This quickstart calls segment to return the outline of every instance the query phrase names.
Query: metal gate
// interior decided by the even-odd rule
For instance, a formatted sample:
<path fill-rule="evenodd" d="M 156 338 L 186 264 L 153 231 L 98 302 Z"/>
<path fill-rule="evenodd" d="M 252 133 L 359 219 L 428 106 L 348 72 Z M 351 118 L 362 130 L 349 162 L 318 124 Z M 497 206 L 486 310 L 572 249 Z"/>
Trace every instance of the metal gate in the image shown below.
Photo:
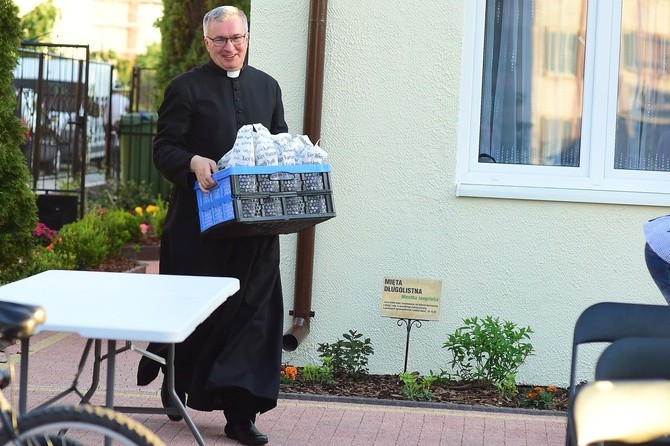
<path fill-rule="evenodd" d="M 27 138 L 22 148 L 32 175 L 32 188 L 38 195 L 38 205 L 41 220 L 45 222 L 51 217 L 51 223 L 55 229 L 84 215 L 87 188 L 97 185 L 104 185 L 107 178 L 116 176 L 114 170 L 118 168 L 118 162 L 113 163 L 118 146 L 110 136 L 111 99 L 113 76 L 112 64 L 90 61 L 89 45 L 62 45 L 38 43 L 25 43 L 19 50 L 19 62 L 14 71 L 14 84 L 17 94 L 16 114 L 23 120 L 27 127 Z"/>

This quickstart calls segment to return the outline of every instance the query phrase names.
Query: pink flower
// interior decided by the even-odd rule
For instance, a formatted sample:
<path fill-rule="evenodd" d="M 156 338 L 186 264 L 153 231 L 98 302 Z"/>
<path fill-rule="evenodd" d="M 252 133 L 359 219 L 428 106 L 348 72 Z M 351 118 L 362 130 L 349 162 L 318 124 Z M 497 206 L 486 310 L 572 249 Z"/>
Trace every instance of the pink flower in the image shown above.
<path fill-rule="evenodd" d="M 142 234 L 145 234 L 149 232 L 151 228 L 150 229 L 150 225 L 143 223 L 141 224 L 140 225 L 140 229 Z"/>
<path fill-rule="evenodd" d="M 50 228 L 40 221 L 36 226 L 33 232 L 33 236 L 35 237 L 37 243 L 41 246 L 48 246 L 53 240 L 57 236 L 57 231 Z"/>

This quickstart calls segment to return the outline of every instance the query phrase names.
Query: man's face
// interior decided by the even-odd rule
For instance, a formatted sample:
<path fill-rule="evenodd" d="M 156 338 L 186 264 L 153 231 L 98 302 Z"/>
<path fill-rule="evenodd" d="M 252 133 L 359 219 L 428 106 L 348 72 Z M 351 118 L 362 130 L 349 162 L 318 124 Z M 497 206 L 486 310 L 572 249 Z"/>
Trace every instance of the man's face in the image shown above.
<path fill-rule="evenodd" d="M 207 34 L 204 39 L 207 50 L 212 60 L 220 67 L 228 71 L 236 71 L 242 68 L 248 48 L 248 36 L 246 33 L 243 21 L 239 16 L 232 16 L 221 22 L 213 21 L 208 24 Z M 244 36 L 239 43 L 235 44 L 229 39 L 231 38 Z M 223 46 L 217 46 L 217 42 Z"/>

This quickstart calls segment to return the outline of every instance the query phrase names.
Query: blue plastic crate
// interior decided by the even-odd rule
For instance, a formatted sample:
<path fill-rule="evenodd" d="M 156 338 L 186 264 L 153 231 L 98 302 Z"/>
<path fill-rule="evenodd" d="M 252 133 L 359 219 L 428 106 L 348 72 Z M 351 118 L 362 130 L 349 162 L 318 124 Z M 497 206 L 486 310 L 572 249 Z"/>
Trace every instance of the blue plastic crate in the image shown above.
<path fill-rule="evenodd" d="M 330 166 L 326 164 L 313 164 L 309 165 L 255 166 L 233 166 L 212 174 L 219 185 L 208 193 L 203 193 L 196 182 L 195 189 L 197 197 L 201 234 L 213 237 L 221 237 L 284 234 L 298 232 L 335 216 L 332 199 L 332 190 L 330 182 Z"/>

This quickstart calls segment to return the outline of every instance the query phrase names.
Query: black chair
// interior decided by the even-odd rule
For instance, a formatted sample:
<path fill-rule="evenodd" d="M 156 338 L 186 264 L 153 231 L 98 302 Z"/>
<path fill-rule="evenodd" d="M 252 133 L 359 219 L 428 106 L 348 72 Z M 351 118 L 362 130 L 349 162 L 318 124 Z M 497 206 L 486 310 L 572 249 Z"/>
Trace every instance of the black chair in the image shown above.
<path fill-rule="evenodd" d="M 597 361 L 595 371 L 595 380 L 654 379 L 670 379 L 670 338 L 623 338 L 612 343 L 602 352 Z"/>
<path fill-rule="evenodd" d="M 641 445 L 670 445 L 667 435 L 670 434 L 670 338 L 624 338 L 611 343 L 601 354 L 597 361 L 595 369 L 595 381 L 580 388 L 572 403 L 572 412 L 577 443 L 584 443 L 596 439 L 606 446 Z"/>
<path fill-rule="evenodd" d="M 577 390 L 576 380 L 579 348 L 582 344 L 597 343 L 611 343 L 624 338 L 670 338 L 670 306 L 613 302 L 601 302 L 586 308 L 579 317 L 574 328 L 573 335 L 569 389 L 569 400 L 567 417 L 566 440 L 566 446 L 576 446 L 576 440 L 572 407 Z"/>

